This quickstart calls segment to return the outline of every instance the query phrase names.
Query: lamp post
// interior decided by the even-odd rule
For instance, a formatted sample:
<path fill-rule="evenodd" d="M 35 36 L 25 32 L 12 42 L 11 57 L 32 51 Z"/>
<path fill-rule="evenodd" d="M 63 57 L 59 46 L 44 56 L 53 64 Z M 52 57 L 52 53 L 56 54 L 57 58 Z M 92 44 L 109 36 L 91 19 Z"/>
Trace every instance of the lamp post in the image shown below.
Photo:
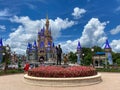
<path fill-rule="evenodd" d="M 94 61 L 93 56 L 94 48 L 91 48 L 92 56 L 92 62 L 94 68 Z"/>
<path fill-rule="evenodd" d="M 84 56 L 85 54 L 83 52 L 82 56 L 83 66 L 85 64 L 84 61 Z"/>

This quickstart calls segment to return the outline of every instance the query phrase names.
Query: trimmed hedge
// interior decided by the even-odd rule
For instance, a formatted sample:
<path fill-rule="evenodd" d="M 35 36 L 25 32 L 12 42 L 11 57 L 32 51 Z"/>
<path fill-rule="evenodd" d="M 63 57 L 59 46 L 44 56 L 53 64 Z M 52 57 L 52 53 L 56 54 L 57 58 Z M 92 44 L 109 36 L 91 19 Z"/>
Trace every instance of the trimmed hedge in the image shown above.
<path fill-rule="evenodd" d="M 25 72 L 21 69 L 10 69 L 12 70 L 7 70 L 6 72 L 2 71 L 4 70 L 0 71 L 0 75 L 4 75 L 15 74 L 19 73 L 23 73 Z"/>
<path fill-rule="evenodd" d="M 96 70 L 99 72 L 120 72 L 120 68 L 97 68 Z"/>

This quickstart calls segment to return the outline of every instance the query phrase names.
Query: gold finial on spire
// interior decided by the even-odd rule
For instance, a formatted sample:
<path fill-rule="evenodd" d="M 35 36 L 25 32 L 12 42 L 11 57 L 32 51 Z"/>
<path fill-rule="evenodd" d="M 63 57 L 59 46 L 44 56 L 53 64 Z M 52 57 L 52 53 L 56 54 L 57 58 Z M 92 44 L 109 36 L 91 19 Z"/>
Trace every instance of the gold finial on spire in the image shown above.
<path fill-rule="evenodd" d="M 46 16 L 46 20 L 48 20 L 48 13 Z"/>
<path fill-rule="evenodd" d="M 49 26 L 49 22 L 48 15 L 46 15 L 46 30 L 48 30 Z"/>

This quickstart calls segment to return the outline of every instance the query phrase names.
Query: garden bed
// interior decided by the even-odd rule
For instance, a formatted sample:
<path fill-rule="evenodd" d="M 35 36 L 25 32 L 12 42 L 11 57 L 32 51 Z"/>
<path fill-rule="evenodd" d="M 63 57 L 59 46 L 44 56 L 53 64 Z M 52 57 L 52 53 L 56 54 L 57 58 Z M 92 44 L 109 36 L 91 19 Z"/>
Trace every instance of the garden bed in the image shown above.
<path fill-rule="evenodd" d="M 48 77 L 55 78 L 59 78 L 63 77 L 61 78 L 74 77 L 83 77 L 97 75 L 97 73 L 96 69 L 92 68 L 94 67 L 80 66 L 72 66 L 68 67 L 56 66 L 41 66 L 36 68 L 35 68 L 28 71 L 28 76 L 39 77 Z"/>

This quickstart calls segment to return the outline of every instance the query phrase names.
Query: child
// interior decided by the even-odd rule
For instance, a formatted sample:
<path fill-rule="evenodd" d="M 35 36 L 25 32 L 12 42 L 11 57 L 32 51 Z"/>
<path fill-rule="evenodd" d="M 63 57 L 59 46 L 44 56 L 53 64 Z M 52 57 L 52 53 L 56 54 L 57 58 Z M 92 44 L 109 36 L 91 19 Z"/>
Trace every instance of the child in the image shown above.
<path fill-rule="evenodd" d="M 68 59 L 67 55 L 68 54 L 64 55 L 64 65 L 67 65 Z"/>

